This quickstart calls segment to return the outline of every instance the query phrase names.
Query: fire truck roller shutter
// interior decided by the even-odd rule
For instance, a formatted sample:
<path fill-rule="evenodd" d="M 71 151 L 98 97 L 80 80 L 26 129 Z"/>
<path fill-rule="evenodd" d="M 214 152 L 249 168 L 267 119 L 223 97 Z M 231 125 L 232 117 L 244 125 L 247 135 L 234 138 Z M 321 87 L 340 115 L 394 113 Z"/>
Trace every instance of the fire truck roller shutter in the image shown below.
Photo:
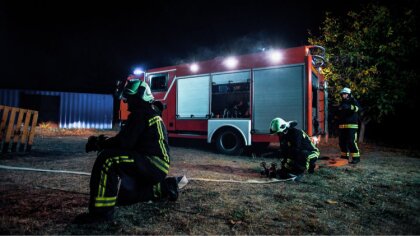
<path fill-rule="evenodd" d="M 253 85 L 254 86 L 253 95 L 254 100 L 253 107 L 253 127 L 256 133 L 263 134 L 269 134 L 269 125 L 272 119 L 276 117 L 281 117 L 287 120 L 296 120 L 298 123 L 298 128 L 304 128 L 305 120 L 305 104 L 304 95 L 306 91 L 304 85 L 304 64 L 298 65 L 287 66 L 275 68 L 263 69 L 258 69 L 254 70 Z"/>
<path fill-rule="evenodd" d="M 177 114 L 179 118 L 206 118 L 210 114 L 209 105 L 210 81 L 210 75 L 205 75 L 203 76 L 199 76 L 178 78 L 177 83 Z"/>

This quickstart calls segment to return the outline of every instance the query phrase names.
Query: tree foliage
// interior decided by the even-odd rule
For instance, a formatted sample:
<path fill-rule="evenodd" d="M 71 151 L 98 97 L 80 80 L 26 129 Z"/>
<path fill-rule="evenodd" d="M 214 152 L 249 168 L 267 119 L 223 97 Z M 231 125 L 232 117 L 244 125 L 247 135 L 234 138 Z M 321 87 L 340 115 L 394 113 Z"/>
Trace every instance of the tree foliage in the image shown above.
<path fill-rule="evenodd" d="M 310 34 L 309 43 L 315 45 L 321 45 L 325 47 L 327 64 L 323 72 L 329 84 L 330 102 L 336 103 L 340 100 L 338 91 L 345 86 L 352 89 L 353 96 L 357 98 L 363 107 L 362 120 L 362 126 L 373 120 L 380 123 L 385 117 L 395 113 L 397 105 L 407 101 L 409 96 L 408 87 L 418 82 L 418 71 L 415 67 L 414 55 L 418 49 L 418 39 L 416 34 L 417 26 L 416 20 L 417 16 L 415 6 L 417 1 L 407 1 L 403 0 L 393 6 L 387 6 L 380 3 L 366 3 L 357 11 L 350 11 L 343 17 L 337 17 L 328 12 L 320 28 L 320 37 Z"/>

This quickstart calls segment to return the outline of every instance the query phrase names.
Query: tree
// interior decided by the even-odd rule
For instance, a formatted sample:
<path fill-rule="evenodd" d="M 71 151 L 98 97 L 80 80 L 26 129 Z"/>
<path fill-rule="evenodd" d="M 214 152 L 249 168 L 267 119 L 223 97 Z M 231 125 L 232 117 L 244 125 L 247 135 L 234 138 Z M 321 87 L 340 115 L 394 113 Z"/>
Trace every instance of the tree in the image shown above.
<path fill-rule="evenodd" d="M 362 105 L 360 134 L 359 141 L 363 143 L 366 125 L 373 120 L 379 123 L 387 116 L 394 114 L 397 106 L 407 100 L 408 94 L 408 86 L 418 82 L 418 72 L 415 68 L 414 54 L 418 51 L 418 40 L 416 32 L 416 9 L 412 7 L 415 1 L 402 1 L 398 4 L 407 3 L 402 6 L 398 5 L 392 6 L 379 5 L 378 3 L 367 3 L 358 12 L 350 10 L 344 18 L 335 17 L 330 13 L 326 13 L 325 19 L 320 28 L 320 36 L 314 36 L 309 32 L 309 43 L 313 45 L 321 45 L 326 48 L 326 57 L 327 63 L 322 72 L 329 84 L 330 103 L 337 103 L 340 99 L 338 91 L 347 86 L 352 90 L 352 94 L 357 98 Z"/>

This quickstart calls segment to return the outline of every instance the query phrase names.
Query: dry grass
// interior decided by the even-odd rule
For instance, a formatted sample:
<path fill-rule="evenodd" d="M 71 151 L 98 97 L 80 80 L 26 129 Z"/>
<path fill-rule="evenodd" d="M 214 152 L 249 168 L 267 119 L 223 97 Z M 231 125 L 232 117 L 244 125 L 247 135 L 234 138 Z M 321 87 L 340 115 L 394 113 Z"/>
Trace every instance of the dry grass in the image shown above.
<path fill-rule="evenodd" d="M 58 125 L 53 123 L 47 122 L 43 123 L 42 123 L 36 127 L 36 136 L 41 137 L 47 137 L 68 136 L 88 136 L 93 135 L 104 134 L 110 136 L 112 136 L 116 134 L 116 130 L 109 130 L 103 131 L 105 130 L 89 129 L 68 129 L 58 128 Z"/>
<path fill-rule="evenodd" d="M 420 159 L 408 156 L 403 152 L 389 150 L 371 145 L 362 145 L 362 162 L 356 166 L 330 164 L 337 154 L 336 140 L 329 140 L 329 144 L 321 144 L 320 149 L 324 160 L 318 162 L 320 167 L 315 174 L 306 176 L 299 182 L 287 182 L 272 184 L 239 184 L 192 181 L 183 189 L 177 202 L 140 203 L 130 206 L 118 208 L 114 223 L 83 226 L 71 224 L 71 220 L 78 214 L 85 211 L 87 206 L 89 177 L 77 175 L 0 170 L 0 234 L 7 234 L 416 234 L 420 234 L 420 175 L 418 171 L 420 164 Z M 171 142 L 172 165 L 170 175 L 186 174 L 190 178 L 240 179 L 261 179 L 259 174 L 261 161 L 272 162 L 280 162 L 268 153 L 260 153 L 254 158 L 250 150 L 242 156 L 234 157 L 214 153 L 212 148 L 203 143 L 194 141 L 187 144 Z M 42 168 L 74 170 L 89 172 L 95 159 L 95 153 L 85 154 L 83 149 L 87 136 L 69 136 L 61 135 L 54 137 L 38 135 L 31 154 L 8 154 L 0 159 L 0 165 L 27 166 Z"/>

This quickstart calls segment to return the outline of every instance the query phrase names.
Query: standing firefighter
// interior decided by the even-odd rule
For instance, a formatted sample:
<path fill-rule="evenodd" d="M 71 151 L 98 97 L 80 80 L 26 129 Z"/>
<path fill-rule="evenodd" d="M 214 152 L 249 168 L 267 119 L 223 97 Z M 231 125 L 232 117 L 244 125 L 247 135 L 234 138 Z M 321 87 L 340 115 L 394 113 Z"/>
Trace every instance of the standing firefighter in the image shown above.
<path fill-rule="evenodd" d="M 314 173 L 315 163 L 320 153 L 317 147 L 312 142 L 310 138 L 303 130 L 295 128 L 297 121 L 291 121 L 287 122 L 280 118 L 276 118 L 272 120 L 270 127 L 270 133 L 279 135 L 280 142 L 280 155 L 283 159 L 279 173 L 280 178 L 290 178 L 296 176 L 302 176 L 306 170 L 310 173 Z"/>
<path fill-rule="evenodd" d="M 351 94 L 351 89 L 344 87 L 340 92 L 341 98 L 342 100 L 338 108 L 339 130 L 339 143 L 341 154 L 341 158 L 345 159 L 349 159 L 350 155 L 353 159 L 348 163 L 355 164 L 360 163 L 360 156 L 359 149 L 357 145 L 358 118 L 358 113 L 360 109 L 359 103 L 356 100 Z"/>
<path fill-rule="evenodd" d="M 169 171 L 170 157 L 166 129 L 161 118 L 161 114 L 163 107 L 160 102 L 155 102 L 148 85 L 139 79 L 128 80 L 117 89 L 116 95 L 127 103 L 130 113 L 127 122 L 116 136 L 107 138 L 102 135 L 98 137 L 93 136 L 89 137 L 85 152 L 98 151 L 98 156 L 94 164 L 90 181 L 90 191 L 89 212 L 76 216 L 75 223 L 82 224 L 108 221 L 113 219 L 114 207 L 118 205 L 128 205 L 143 201 L 165 199 L 176 201 L 178 197 L 178 178 L 172 177 L 166 177 Z"/>

